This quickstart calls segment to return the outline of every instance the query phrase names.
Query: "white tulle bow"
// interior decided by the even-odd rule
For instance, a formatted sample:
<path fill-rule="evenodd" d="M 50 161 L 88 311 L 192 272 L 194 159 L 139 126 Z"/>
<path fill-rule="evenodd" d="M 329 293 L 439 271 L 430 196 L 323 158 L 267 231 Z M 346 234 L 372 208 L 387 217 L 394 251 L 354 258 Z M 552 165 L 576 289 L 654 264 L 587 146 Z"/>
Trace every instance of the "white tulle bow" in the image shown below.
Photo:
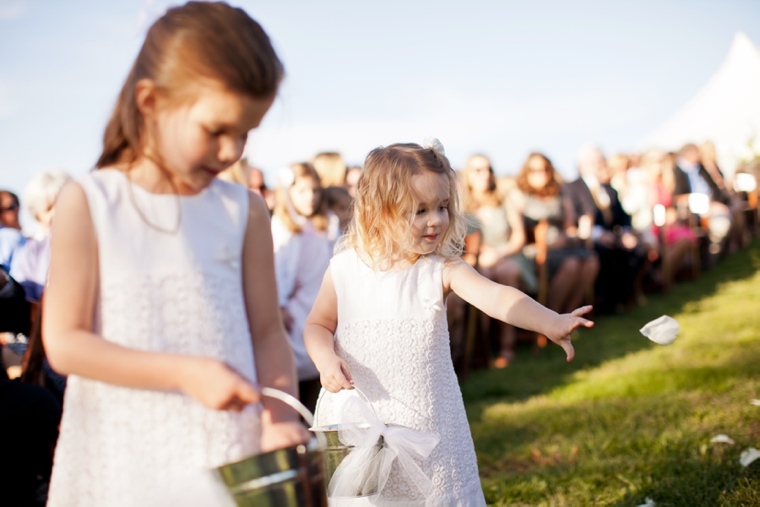
<path fill-rule="evenodd" d="M 355 446 L 352 451 L 337 468 L 328 486 L 328 497 L 333 498 L 343 498 L 358 497 L 371 493 L 375 495 L 374 503 L 383 497 L 383 492 L 390 474 L 393 462 L 397 459 L 407 476 L 420 492 L 420 496 L 426 500 L 431 497 L 433 490 L 432 482 L 416 462 L 414 457 L 427 458 L 439 442 L 439 437 L 431 432 L 420 431 L 405 427 L 384 424 L 369 405 L 357 396 L 352 396 L 347 398 L 340 412 L 342 421 L 339 439 L 344 445 Z M 378 452 L 377 444 L 381 435 L 385 442 Z M 339 505 L 350 505 L 344 501 Z"/>
<path fill-rule="evenodd" d="M 423 142 L 422 147 L 427 149 L 431 149 L 437 153 L 438 155 L 445 156 L 445 150 L 440 140 L 436 138 L 432 137 L 426 137 Z"/>

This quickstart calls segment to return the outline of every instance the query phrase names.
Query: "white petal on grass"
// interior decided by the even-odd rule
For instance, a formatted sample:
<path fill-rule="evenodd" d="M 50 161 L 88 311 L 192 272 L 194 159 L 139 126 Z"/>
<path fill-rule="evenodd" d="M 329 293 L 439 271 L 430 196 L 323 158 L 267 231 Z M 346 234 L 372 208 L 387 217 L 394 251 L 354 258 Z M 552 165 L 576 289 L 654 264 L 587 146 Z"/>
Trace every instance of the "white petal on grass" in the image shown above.
<path fill-rule="evenodd" d="M 652 341 L 662 345 L 667 345 L 673 343 L 680 330 L 680 325 L 676 320 L 668 316 L 664 315 L 650 322 L 640 329 L 641 333 Z"/>
<path fill-rule="evenodd" d="M 735 443 L 731 438 L 724 434 L 719 434 L 714 437 L 709 441 L 712 443 L 724 443 L 733 445 Z"/>
<path fill-rule="evenodd" d="M 637 506 L 635 507 L 654 507 L 657 505 L 656 504 L 651 498 L 647 497 L 645 499 L 645 503 Z"/>
<path fill-rule="evenodd" d="M 755 448 L 752 447 L 742 452 L 740 458 L 740 462 L 744 467 L 748 466 L 756 460 L 760 458 L 760 452 Z"/>
<path fill-rule="evenodd" d="M 753 405 L 758 406 L 760 406 L 760 399 L 754 399 L 749 402 Z"/>

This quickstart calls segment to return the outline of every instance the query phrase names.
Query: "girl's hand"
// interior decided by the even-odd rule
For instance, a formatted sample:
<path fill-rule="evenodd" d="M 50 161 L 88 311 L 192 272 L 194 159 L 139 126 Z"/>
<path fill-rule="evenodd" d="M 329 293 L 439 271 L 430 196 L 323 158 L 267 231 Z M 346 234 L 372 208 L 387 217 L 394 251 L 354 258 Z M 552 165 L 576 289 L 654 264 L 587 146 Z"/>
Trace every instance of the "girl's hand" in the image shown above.
<path fill-rule="evenodd" d="M 332 393 L 336 393 L 343 389 L 353 389 L 353 382 L 347 364 L 336 355 L 335 355 L 320 372 L 320 382 L 325 389 Z"/>
<path fill-rule="evenodd" d="M 248 404 L 260 402 L 260 393 L 249 381 L 224 363 L 214 359 L 198 357 L 189 357 L 183 371 L 180 382 L 180 389 L 188 395 L 196 399 L 206 407 L 217 410 L 227 410 L 239 412 Z"/>
<path fill-rule="evenodd" d="M 303 425 L 300 421 L 290 421 L 271 423 L 265 423 L 262 417 L 262 426 L 261 449 L 262 453 L 274 450 L 306 443 L 310 440 L 312 435 Z"/>
<path fill-rule="evenodd" d="M 589 328 L 593 327 L 594 323 L 582 317 L 594 308 L 589 305 L 577 309 L 569 314 L 558 315 L 551 324 L 547 337 L 564 349 L 567 355 L 567 361 L 570 362 L 574 357 L 574 349 L 572 345 L 570 336 L 574 330 L 581 326 Z"/>

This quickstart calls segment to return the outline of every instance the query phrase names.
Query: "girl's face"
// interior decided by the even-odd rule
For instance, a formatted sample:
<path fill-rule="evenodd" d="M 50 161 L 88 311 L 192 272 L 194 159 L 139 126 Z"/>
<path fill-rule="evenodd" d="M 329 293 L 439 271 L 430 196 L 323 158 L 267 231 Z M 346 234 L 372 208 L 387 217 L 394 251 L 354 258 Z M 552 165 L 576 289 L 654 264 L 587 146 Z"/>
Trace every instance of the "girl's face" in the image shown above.
<path fill-rule="evenodd" d="M 549 181 L 550 177 L 548 164 L 546 162 L 543 158 L 534 156 L 528 162 L 528 168 L 527 182 L 533 189 L 543 189 Z"/>
<path fill-rule="evenodd" d="M 249 131 L 258 127 L 275 97 L 255 98 L 228 91 L 220 85 L 206 85 L 198 89 L 196 99 L 185 105 L 174 106 L 167 104 L 167 99 L 155 98 L 155 107 L 145 122 L 151 122 L 154 127 L 153 145 L 180 194 L 195 194 L 208 186 L 218 174 L 238 160 L 242 155 Z"/>
<path fill-rule="evenodd" d="M 310 177 L 297 177 L 289 190 L 289 196 L 292 204 L 297 213 L 306 217 L 311 217 L 316 211 L 321 195 L 321 188 L 318 182 Z"/>
<path fill-rule="evenodd" d="M 449 226 L 449 216 L 448 212 L 449 200 L 449 184 L 445 176 L 426 171 L 412 177 L 412 187 L 418 198 L 418 205 L 412 221 L 413 249 L 415 253 L 422 255 L 433 253 L 442 239 Z"/>
<path fill-rule="evenodd" d="M 492 174 L 489 160 L 481 156 L 475 156 L 470 160 L 467 173 L 470 186 L 475 192 L 484 193 L 490 191 Z"/>

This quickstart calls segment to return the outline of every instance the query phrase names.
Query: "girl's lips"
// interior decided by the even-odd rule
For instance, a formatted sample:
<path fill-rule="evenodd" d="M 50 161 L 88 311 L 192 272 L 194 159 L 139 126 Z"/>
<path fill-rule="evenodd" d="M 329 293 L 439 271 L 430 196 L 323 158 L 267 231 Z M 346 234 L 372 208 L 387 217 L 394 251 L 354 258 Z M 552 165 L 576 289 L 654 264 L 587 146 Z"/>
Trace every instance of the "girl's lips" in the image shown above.
<path fill-rule="evenodd" d="M 437 234 L 431 234 L 433 235 L 428 235 L 422 236 L 426 239 L 430 241 L 433 241 L 437 239 L 439 235 Z"/>
<path fill-rule="evenodd" d="M 200 167 L 206 172 L 213 176 L 217 176 L 220 172 L 223 172 L 220 170 L 218 171 L 205 166 Z"/>

